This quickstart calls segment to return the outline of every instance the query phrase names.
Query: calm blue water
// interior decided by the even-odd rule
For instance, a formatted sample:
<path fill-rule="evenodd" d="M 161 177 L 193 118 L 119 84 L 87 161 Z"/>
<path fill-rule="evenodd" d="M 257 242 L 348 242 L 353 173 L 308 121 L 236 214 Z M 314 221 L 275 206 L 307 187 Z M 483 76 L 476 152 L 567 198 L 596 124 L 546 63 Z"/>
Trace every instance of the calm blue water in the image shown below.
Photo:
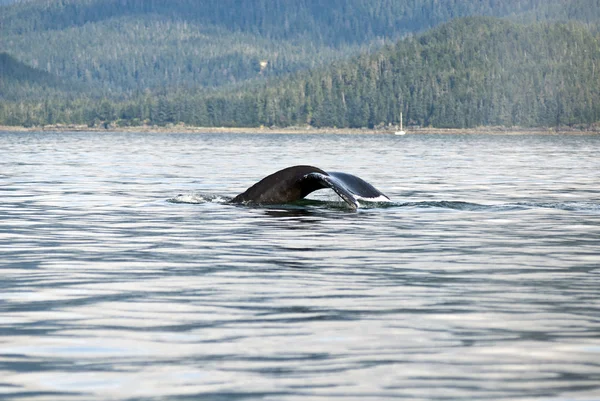
<path fill-rule="evenodd" d="M 286 135 L 79 133 L 0 133 L 0 400 L 363 400 L 600 400 L 600 136 L 370 135 Z M 352 212 L 331 192 L 317 193 L 309 203 L 267 208 L 228 205 L 225 201 L 272 172 L 294 164 L 313 164 L 326 170 L 345 171 L 366 179 L 395 202 L 389 206 L 374 205 Z"/>

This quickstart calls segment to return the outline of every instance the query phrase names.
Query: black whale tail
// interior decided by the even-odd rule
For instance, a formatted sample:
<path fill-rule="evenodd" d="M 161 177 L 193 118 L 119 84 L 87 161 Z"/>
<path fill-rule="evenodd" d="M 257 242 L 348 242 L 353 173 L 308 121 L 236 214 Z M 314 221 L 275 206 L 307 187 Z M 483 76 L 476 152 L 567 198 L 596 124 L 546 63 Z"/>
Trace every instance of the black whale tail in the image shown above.
<path fill-rule="evenodd" d="M 359 201 L 389 201 L 389 198 L 367 182 L 356 176 L 350 174 L 338 172 L 327 172 L 312 166 L 293 166 L 279 171 L 266 177 L 230 201 L 234 203 L 259 204 L 281 204 L 296 201 L 319 189 L 331 188 L 349 205 L 356 210 L 359 206 Z"/>

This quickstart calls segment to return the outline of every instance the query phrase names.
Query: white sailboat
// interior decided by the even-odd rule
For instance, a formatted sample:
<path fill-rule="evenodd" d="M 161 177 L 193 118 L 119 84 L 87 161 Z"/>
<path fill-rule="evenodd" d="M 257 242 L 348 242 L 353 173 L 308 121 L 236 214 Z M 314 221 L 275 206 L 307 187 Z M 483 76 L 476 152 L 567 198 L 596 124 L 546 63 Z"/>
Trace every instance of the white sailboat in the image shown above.
<path fill-rule="evenodd" d="M 404 135 L 406 134 L 404 130 L 403 132 L 402 115 L 402 111 L 400 114 L 400 127 L 399 131 L 397 131 L 396 130 L 395 135 Z"/>

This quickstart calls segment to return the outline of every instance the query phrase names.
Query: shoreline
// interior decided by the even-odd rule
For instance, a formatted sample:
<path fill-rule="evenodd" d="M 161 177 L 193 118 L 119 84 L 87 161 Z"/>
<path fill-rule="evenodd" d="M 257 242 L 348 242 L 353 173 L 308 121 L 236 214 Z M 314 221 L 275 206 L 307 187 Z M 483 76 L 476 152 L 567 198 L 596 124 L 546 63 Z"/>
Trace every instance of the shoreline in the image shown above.
<path fill-rule="evenodd" d="M 0 131 L 19 132 L 79 132 L 102 133 L 119 132 L 142 133 L 189 133 L 204 134 L 225 133 L 248 134 L 356 134 L 394 135 L 394 127 L 381 129 L 375 128 L 371 129 L 365 128 L 316 128 L 308 126 L 304 127 L 252 127 L 248 128 L 232 127 L 195 127 L 182 125 L 158 126 L 135 126 L 121 127 L 111 126 L 107 128 L 99 127 L 89 127 L 85 125 L 58 125 L 26 127 L 20 126 L 8 126 L 0 125 Z M 423 134 L 469 134 L 492 135 L 600 135 L 600 126 L 595 126 L 589 129 L 579 129 L 566 127 L 562 128 L 525 128 L 515 127 L 511 128 L 503 127 L 453 128 L 420 128 L 406 129 L 406 135 Z"/>

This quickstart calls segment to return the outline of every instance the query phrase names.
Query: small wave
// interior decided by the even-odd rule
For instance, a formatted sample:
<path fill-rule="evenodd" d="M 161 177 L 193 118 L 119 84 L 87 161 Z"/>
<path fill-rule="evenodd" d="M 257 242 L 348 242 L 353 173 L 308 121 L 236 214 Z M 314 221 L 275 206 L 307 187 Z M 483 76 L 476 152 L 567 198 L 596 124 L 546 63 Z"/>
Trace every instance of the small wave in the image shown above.
<path fill-rule="evenodd" d="M 393 203 L 394 206 L 401 207 L 431 208 L 438 208 L 458 210 L 469 211 L 483 211 L 488 210 L 494 206 L 492 206 L 466 202 L 462 201 L 425 201 L 421 202 L 415 202 Z"/>
<path fill-rule="evenodd" d="M 466 211 L 491 211 L 504 212 L 524 210 L 541 208 L 562 210 L 569 211 L 577 211 L 600 212 L 600 204 L 588 202 L 558 202 L 554 203 L 544 202 L 523 202 L 503 204 L 486 205 L 461 201 L 426 201 L 424 202 L 416 202 L 394 203 L 390 205 L 382 205 L 379 207 L 388 207 L 392 206 L 397 207 L 432 208 L 439 208 Z"/>
<path fill-rule="evenodd" d="M 218 195 L 207 194 L 191 193 L 186 194 L 180 194 L 174 197 L 167 200 L 167 202 L 174 203 L 192 204 L 215 203 L 226 203 L 231 199 Z"/>
<path fill-rule="evenodd" d="M 600 203 L 584 202 L 556 202 L 552 203 L 548 202 L 522 202 L 515 204 L 515 206 L 529 209 L 536 208 L 554 209 L 568 211 L 598 212 L 600 212 Z"/>

